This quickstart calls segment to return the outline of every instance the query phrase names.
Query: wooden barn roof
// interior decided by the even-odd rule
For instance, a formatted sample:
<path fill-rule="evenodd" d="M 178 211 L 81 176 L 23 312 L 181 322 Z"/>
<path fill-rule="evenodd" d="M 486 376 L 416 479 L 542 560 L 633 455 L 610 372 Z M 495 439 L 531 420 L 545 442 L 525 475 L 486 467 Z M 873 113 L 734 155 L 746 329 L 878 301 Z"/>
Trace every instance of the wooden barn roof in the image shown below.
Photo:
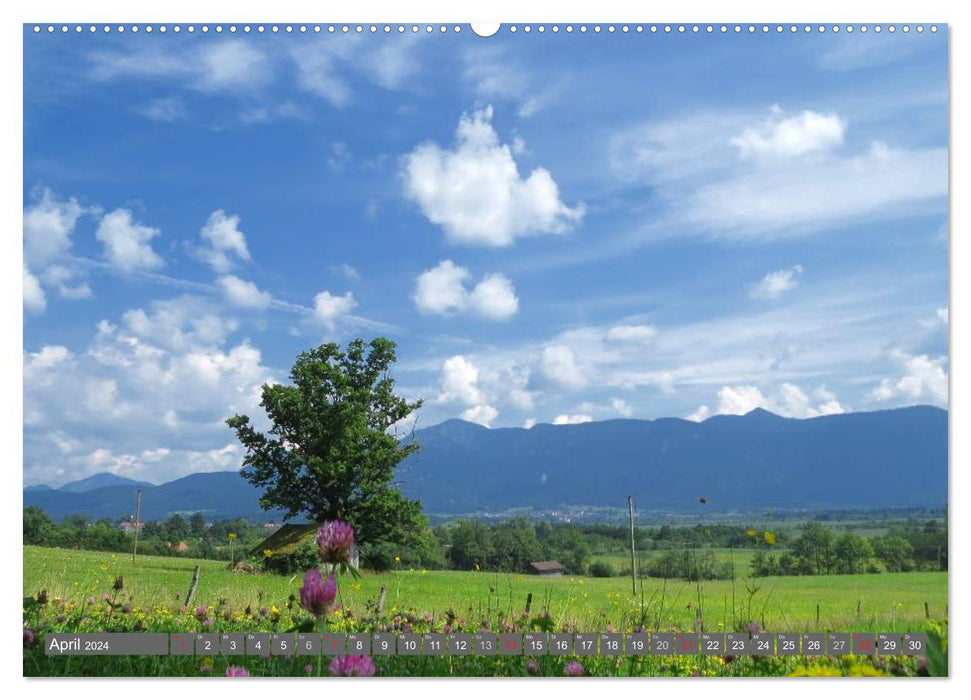
<path fill-rule="evenodd" d="M 556 561 L 545 561 L 541 562 L 532 562 L 528 565 L 535 570 L 542 572 L 547 571 L 562 571 L 566 569 L 562 564 Z"/>
<path fill-rule="evenodd" d="M 262 556 L 266 550 L 270 550 L 273 554 L 289 554 L 294 552 L 302 543 L 315 536 L 319 526 L 313 523 L 294 523 L 292 524 L 285 524 L 263 541 L 250 550 L 250 556 Z"/>

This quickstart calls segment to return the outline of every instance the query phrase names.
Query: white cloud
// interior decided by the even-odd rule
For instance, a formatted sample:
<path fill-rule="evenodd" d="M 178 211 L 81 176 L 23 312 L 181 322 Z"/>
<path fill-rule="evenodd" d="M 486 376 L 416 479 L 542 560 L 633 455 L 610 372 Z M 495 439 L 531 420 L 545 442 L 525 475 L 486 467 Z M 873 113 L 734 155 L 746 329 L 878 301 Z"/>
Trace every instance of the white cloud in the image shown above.
<path fill-rule="evenodd" d="M 59 201 L 50 189 L 44 189 L 34 203 L 23 211 L 24 258 L 32 265 L 39 266 L 66 253 L 71 247 L 73 234 L 78 218 L 86 211 L 75 198 Z"/>
<path fill-rule="evenodd" d="M 178 351 L 184 351 L 191 348 L 215 348 L 224 344 L 229 336 L 237 327 L 236 321 L 212 306 L 205 300 L 191 296 L 181 296 L 176 298 L 152 301 L 147 308 L 137 308 L 126 310 L 121 317 L 121 322 L 127 332 L 122 335 L 126 338 L 130 336 L 147 341 L 154 345 L 135 345 L 145 352 L 150 352 L 152 346 Z M 123 361 L 127 354 L 117 355 L 100 354 L 99 359 L 104 365 Z M 116 328 L 105 320 L 99 326 L 99 336 L 114 336 Z M 115 344 L 99 343 L 90 351 L 101 353 L 117 351 Z"/>
<path fill-rule="evenodd" d="M 943 197 L 947 191 L 947 149 L 896 150 L 875 142 L 867 152 L 847 157 L 827 157 L 809 167 L 761 168 L 728 180 L 716 181 L 696 189 L 684 215 L 693 223 L 725 230 L 731 229 L 736 237 L 757 237 L 767 230 L 804 225 L 819 226 L 830 222 L 865 216 L 887 217 L 900 206 Z M 805 233 L 802 229 L 792 228 L 790 235 Z"/>
<path fill-rule="evenodd" d="M 516 237 L 534 234 L 563 234 L 582 218 L 584 210 L 582 203 L 571 209 L 560 201 L 558 188 L 550 173 L 544 168 L 535 168 L 526 179 L 521 178 L 510 146 L 501 143 L 491 123 L 492 109 L 488 107 L 461 117 L 457 130 L 455 150 L 446 150 L 433 143 L 425 143 L 415 148 L 405 159 L 405 194 L 415 201 L 430 221 L 443 227 L 449 239 L 455 242 L 475 245 L 504 246 L 512 244 Z"/>
<path fill-rule="evenodd" d="M 110 80 L 127 78 L 150 79 L 177 79 L 183 87 L 206 93 L 223 92 L 249 92 L 265 86 L 272 78 L 271 63 L 267 55 L 255 47 L 255 42 L 233 39 L 219 41 L 208 41 L 177 51 L 166 50 L 157 44 L 137 42 L 130 44 L 130 50 L 94 52 L 88 55 L 91 62 L 91 76 L 98 80 Z"/>
<path fill-rule="evenodd" d="M 670 206 L 653 218 L 646 237 L 695 235 L 710 238 L 746 239 L 799 237 L 855 219 L 871 220 L 891 217 L 916 208 L 940 203 L 948 192 L 947 148 L 943 147 L 902 147 L 872 141 L 868 147 L 834 148 L 844 139 L 837 123 L 846 125 L 838 115 L 818 115 L 812 118 L 776 116 L 753 125 L 752 113 L 686 114 L 671 122 L 650 123 L 614 135 L 610 147 L 610 164 L 615 173 L 633 183 L 650 187 Z M 749 134 L 734 146 L 724 133 Z"/>
<path fill-rule="evenodd" d="M 199 61 L 197 83 L 198 88 L 206 91 L 243 90 L 260 86 L 269 81 L 270 75 L 267 57 L 250 42 L 229 40 L 203 47 L 198 56 Z"/>
<path fill-rule="evenodd" d="M 237 306 L 247 308 L 262 309 L 268 307 L 272 301 L 272 296 L 267 292 L 259 290 L 255 283 L 240 278 L 233 275 L 219 277 L 218 283 L 222 290 L 224 295 L 229 302 Z"/>
<path fill-rule="evenodd" d="M 461 413 L 461 419 L 476 423 L 487 427 L 491 427 L 491 423 L 498 415 L 498 410 L 489 405 L 477 405 L 467 409 Z"/>
<path fill-rule="evenodd" d="M 155 302 L 149 311 L 132 309 L 117 324 L 102 321 L 90 342 L 75 353 L 64 346 L 49 345 L 24 354 L 25 481 L 57 483 L 106 469 L 158 483 L 193 472 L 238 468 L 242 460 L 237 448 L 212 447 L 227 442 L 226 417 L 238 412 L 247 414 L 260 426 L 266 422 L 259 405 L 261 384 L 274 381 L 271 371 L 263 365 L 260 351 L 248 343 L 226 345 L 225 320 L 204 312 L 204 301 L 185 297 Z"/>
<path fill-rule="evenodd" d="M 932 358 L 925 354 L 919 355 L 910 355 L 898 349 L 890 352 L 891 359 L 903 369 L 903 374 L 895 378 L 882 379 L 879 386 L 869 393 L 867 399 L 878 402 L 885 402 L 893 400 L 918 401 L 928 401 L 934 404 L 946 406 L 948 402 L 948 373 L 945 367 L 947 362 L 947 357 Z"/>
<path fill-rule="evenodd" d="M 93 292 L 86 281 L 78 278 L 84 276 L 80 270 L 62 265 L 50 265 L 43 273 L 42 277 L 44 284 L 56 287 L 61 297 L 70 300 L 78 300 L 89 299 L 93 297 Z"/>
<path fill-rule="evenodd" d="M 342 263 L 335 268 L 348 280 L 356 280 L 360 278 L 360 272 L 353 266 L 346 263 Z"/>
<path fill-rule="evenodd" d="M 946 325 L 949 323 L 949 311 L 948 307 L 944 307 L 936 310 L 936 316 L 938 320 L 942 323 Z"/>
<path fill-rule="evenodd" d="M 450 260 L 441 261 L 436 267 L 424 271 L 417 279 L 416 290 L 414 300 L 417 307 L 422 313 L 447 314 L 454 313 L 465 309 L 468 302 L 468 293 L 463 283 L 470 277 L 469 270 L 456 265 Z"/>
<path fill-rule="evenodd" d="M 565 387 L 571 389 L 582 388 L 586 383 L 586 377 L 577 362 L 575 353 L 570 347 L 563 345 L 550 345 L 543 349 L 541 359 L 542 370 L 547 377 Z"/>
<path fill-rule="evenodd" d="M 641 343 L 653 340 L 658 334 L 657 328 L 650 325 L 618 325 L 610 328 L 607 333 L 607 339 L 613 341 L 622 342 Z"/>
<path fill-rule="evenodd" d="M 798 284 L 798 278 L 803 274 L 803 268 L 800 264 L 789 268 L 768 273 L 751 289 L 750 296 L 757 299 L 776 299 L 784 293 L 793 290 Z"/>
<path fill-rule="evenodd" d="M 328 165 L 333 172 L 342 172 L 351 159 L 351 155 L 346 143 L 342 142 L 334 142 L 330 144 L 330 154 L 327 159 Z"/>
<path fill-rule="evenodd" d="M 339 59 L 349 54 L 351 42 L 316 41 L 315 42 L 301 43 L 294 42 L 291 47 L 291 56 L 297 68 L 297 85 L 305 91 L 325 99 L 335 106 L 342 107 L 351 101 L 351 89 L 338 67 Z"/>
<path fill-rule="evenodd" d="M 477 405 L 485 402 L 485 396 L 478 384 L 479 380 L 479 369 L 473 361 L 461 355 L 456 355 L 445 360 L 442 366 L 440 379 L 441 391 L 437 400 L 441 402 L 451 402 L 455 401 L 470 405 Z"/>
<path fill-rule="evenodd" d="M 165 97 L 152 100 L 147 103 L 138 109 L 137 112 L 151 120 L 165 123 L 179 121 L 186 119 L 188 115 L 187 110 L 182 100 L 178 97 Z"/>
<path fill-rule="evenodd" d="M 751 385 L 723 386 L 718 392 L 719 405 L 716 411 L 712 411 L 707 405 L 703 405 L 694 413 L 688 416 L 688 420 L 701 421 L 715 414 L 743 415 L 757 408 L 761 408 L 781 416 L 796 418 L 808 418 L 845 412 L 846 408 L 836 400 L 835 395 L 823 386 L 814 389 L 812 400 L 800 387 L 784 381 L 775 392 L 767 396 L 758 387 Z"/>
<path fill-rule="evenodd" d="M 518 300 L 512 283 L 501 274 L 489 274 L 469 292 L 464 283 L 472 276 L 467 269 L 456 265 L 450 260 L 445 260 L 418 276 L 413 300 L 420 312 L 447 315 L 467 310 L 488 320 L 502 320 L 510 317 L 518 311 Z"/>
<path fill-rule="evenodd" d="M 525 420 L 522 427 L 528 430 L 535 426 L 537 422 L 534 418 L 529 418 Z"/>
<path fill-rule="evenodd" d="M 617 397 L 611 398 L 611 407 L 620 415 L 628 418 L 633 415 L 633 409 L 624 399 Z"/>
<path fill-rule="evenodd" d="M 741 386 L 733 387 L 726 386 L 718 391 L 719 402 L 718 413 L 738 415 L 747 413 L 756 408 L 768 406 L 768 401 L 757 387 L 751 386 Z"/>
<path fill-rule="evenodd" d="M 23 271 L 23 284 L 22 289 L 24 310 L 31 313 L 42 313 L 46 307 L 46 296 L 36 277 L 31 274 L 24 264 Z"/>
<path fill-rule="evenodd" d="M 549 74 L 531 75 L 526 66 L 513 60 L 500 47 L 478 47 L 465 53 L 464 57 L 465 63 L 463 78 L 477 97 L 487 100 L 508 100 L 517 104 L 517 115 L 522 119 L 527 119 L 548 106 L 555 98 L 562 86 L 551 83 Z"/>
<path fill-rule="evenodd" d="M 501 274 L 492 274 L 486 276 L 473 290 L 469 297 L 470 308 L 478 315 L 493 320 L 501 320 L 506 319 L 516 314 L 518 310 L 518 300 L 512 283 Z"/>
<path fill-rule="evenodd" d="M 391 90 L 403 88 L 417 73 L 420 67 L 416 50 L 422 35 L 408 34 L 390 41 L 380 42 L 376 46 L 362 42 L 361 48 L 368 47 L 354 62 L 364 70 L 367 77 L 378 86 Z"/>
<path fill-rule="evenodd" d="M 823 114 L 807 110 L 797 115 L 787 116 L 776 107 L 769 119 L 757 126 L 748 128 L 738 136 L 732 139 L 731 143 L 737 147 L 742 158 L 780 158 L 800 156 L 809 153 L 828 150 L 842 143 L 847 124 L 834 113 Z"/>
<path fill-rule="evenodd" d="M 508 400 L 516 407 L 525 410 L 531 410 L 535 404 L 533 392 L 520 388 L 514 388 L 509 391 Z"/>
<path fill-rule="evenodd" d="M 56 345 L 45 345 L 36 353 L 25 352 L 23 369 L 25 386 L 27 383 L 45 386 L 50 384 L 49 373 L 73 359 L 73 355 L 67 347 Z"/>
<path fill-rule="evenodd" d="M 122 207 L 103 216 L 95 234 L 96 239 L 104 244 L 105 256 L 112 265 L 124 271 L 145 270 L 157 269 L 163 266 L 163 260 L 151 249 L 151 240 L 160 234 L 159 229 L 136 223 L 133 218 L 132 212 Z"/>
<path fill-rule="evenodd" d="M 290 57 L 295 64 L 298 88 L 330 102 L 334 107 L 344 107 L 352 102 L 353 92 L 349 78 L 351 74 L 355 74 L 380 87 L 390 90 L 404 88 L 419 69 L 416 48 L 421 39 L 413 36 L 391 37 L 377 45 L 363 37 L 349 36 L 318 37 L 312 42 L 294 42 L 290 49 Z"/>
<path fill-rule="evenodd" d="M 196 251 L 199 258 L 209 264 L 218 272 L 228 272 L 234 265 L 233 257 L 242 261 L 250 261 L 250 254 L 246 242 L 244 233 L 239 229 L 240 217 L 236 215 L 228 216 L 221 208 L 211 213 L 206 223 L 200 231 L 200 235 L 207 244 L 206 248 L 201 248 Z"/>
<path fill-rule="evenodd" d="M 707 405 L 701 405 L 695 412 L 685 417 L 687 420 L 695 422 L 701 422 L 712 416 L 712 413 L 710 409 Z"/>
<path fill-rule="evenodd" d="M 569 425 L 580 424 L 590 422 L 594 419 L 589 415 L 583 414 L 561 414 L 556 416 L 553 420 L 553 425 Z"/>
<path fill-rule="evenodd" d="M 314 299 L 314 316 L 317 320 L 326 325 L 331 325 L 340 318 L 347 315 L 357 304 L 351 292 L 348 292 L 340 296 L 336 296 L 325 290 L 317 294 Z"/>

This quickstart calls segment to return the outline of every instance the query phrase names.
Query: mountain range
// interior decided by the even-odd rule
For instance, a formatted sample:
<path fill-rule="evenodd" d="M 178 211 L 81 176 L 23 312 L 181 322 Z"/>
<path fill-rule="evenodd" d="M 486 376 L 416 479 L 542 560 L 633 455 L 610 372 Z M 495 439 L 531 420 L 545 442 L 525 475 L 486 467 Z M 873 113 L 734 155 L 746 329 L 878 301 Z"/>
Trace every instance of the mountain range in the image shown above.
<path fill-rule="evenodd" d="M 640 508 L 681 512 L 696 511 L 702 498 L 710 510 L 897 508 L 943 507 L 947 501 L 948 411 L 926 405 L 899 409 L 790 420 L 758 408 L 743 416 L 718 415 L 699 423 L 676 418 L 609 420 L 579 424 L 490 429 L 460 420 L 449 420 L 414 433 L 422 448 L 398 467 L 398 482 L 406 496 L 420 499 L 429 514 L 455 514 L 523 508 L 552 509 L 568 505 L 622 506 L 628 494 L 633 494 Z M 24 488 L 24 505 L 38 505 L 57 519 L 76 512 L 95 517 L 124 518 L 133 511 L 135 489 L 142 489 L 142 520 L 154 520 L 173 513 L 201 511 L 214 518 L 245 517 L 270 520 L 282 514 L 259 510 L 259 491 L 233 471 L 196 474 L 156 486 L 103 473 L 56 488 Z"/>

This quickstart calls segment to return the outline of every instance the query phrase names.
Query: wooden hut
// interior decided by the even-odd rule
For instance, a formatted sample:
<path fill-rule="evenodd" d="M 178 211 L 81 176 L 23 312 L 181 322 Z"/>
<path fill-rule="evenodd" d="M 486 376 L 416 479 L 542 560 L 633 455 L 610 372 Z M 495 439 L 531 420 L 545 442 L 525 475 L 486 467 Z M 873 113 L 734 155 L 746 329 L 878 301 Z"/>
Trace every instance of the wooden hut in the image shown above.
<path fill-rule="evenodd" d="M 565 571 L 565 567 L 557 561 L 543 561 L 541 562 L 531 562 L 528 566 L 528 573 L 535 575 L 546 577 L 558 577 L 563 575 Z"/>

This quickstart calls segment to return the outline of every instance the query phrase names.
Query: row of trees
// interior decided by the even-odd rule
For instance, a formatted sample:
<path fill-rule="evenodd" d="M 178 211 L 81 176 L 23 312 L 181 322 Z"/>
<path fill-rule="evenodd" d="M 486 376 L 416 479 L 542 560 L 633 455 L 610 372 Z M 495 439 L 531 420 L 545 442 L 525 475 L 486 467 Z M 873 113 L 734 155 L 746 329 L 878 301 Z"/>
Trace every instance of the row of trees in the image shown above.
<path fill-rule="evenodd" d="M 928 521 L 922 525 L 913 523 L 892 526 L 886 533 L 868 538 L 852 533 L 838 534 L 820 523 L 814 522 L 805 525 L 800 536 L 792 542 L 790 549 L 778 555 L 763 550 L 756 553 L 752 561 L 752 574 L 756 576 L 876 573 L 880 571 L 947 570 L 947 528 L 935 521 Z"/>
<path fill-rule="evenodd" d="M 518 518 L 492 525 L 474 521 L 458 521 L 435 528 L 433 533 L 446 553 L 446 563 L 451 568 L 462 570 L 480 570 L 514 572 L 524 572 L 531 561 L 556 560 L 563 564 L 568 573 L 584 574 L 591 555 L 591 548 L 579 528 L 542 522 L 536 523 L 524 518 Z"/>
<path fill-rule="evenodd" d="M 178 556 L 228 560 L 233 556 L 239 558 L 240 554 L 263 539 L 265 535 L 263 528 L 244 519 L 210 522 L 199 512 L 187 518 L 176 514 L 164 520 L 143 523 L 139 533 L 139 552 L 150 555 Z M 121 522 L 104 519 L 93 521 L 84 515 L 71 515 L 59 522 L 53 521 L 41 508 L 31 506 L 23 510 L 23 544 L 98 551 L 129 552 L 133 546 L 133 532 L 121 528 Z"/>

